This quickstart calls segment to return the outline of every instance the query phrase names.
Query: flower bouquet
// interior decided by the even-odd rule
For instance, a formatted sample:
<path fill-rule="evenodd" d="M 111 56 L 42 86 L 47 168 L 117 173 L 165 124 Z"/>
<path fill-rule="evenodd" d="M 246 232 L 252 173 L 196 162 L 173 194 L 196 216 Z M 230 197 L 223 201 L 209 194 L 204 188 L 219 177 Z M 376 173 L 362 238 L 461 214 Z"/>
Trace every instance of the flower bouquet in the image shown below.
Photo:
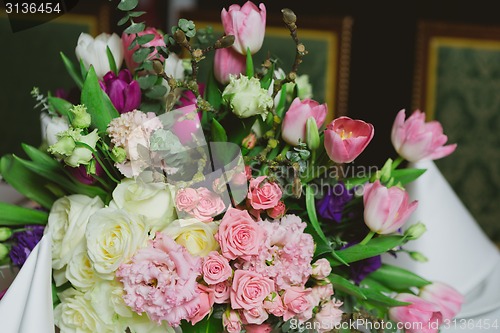
<path fill-rule="evenodd" d="M 294 332 L 356 332 L 360 329 L 417 332 L 437 332 L 441 324 L 452 319 L 459 310 L 463 297 L 445 283 L 428 281 L 406 270 L 380 262 L 382 254 L 409 255 L 416 260 L 426 260 L 420 253 L 406 251 L 404 244 L 419 237 L 426 229 L 421 223 L 402 231 L 405 221 L 418 205 L 410 201 L 404 186 L 426 170 L 400 168 L 401 162 L 441 158 L 455 150 L 455 145 L 443 146 L 447 140 L 438 122 L 427 122 L 418 110 L 405 120 L 405 112 L 400 110 L 393 125 L 392 142 L 400 157 L 388 160 L 380 170 L 351 164 L 375 135 L 372 124 L 342 116 L 325 125 L 328 107 L 312 99 L 306 76 L 299 75 L 300 62 L 307 61 L 307 46 L 301 43 L 297 17 L 290 9 L 282 9 L 284 26 L 295 43 L 295 60 L 291 68 L 281 68 L 279 59 L 270 58 L 256 66 L 252 56 L 260 50 L 265 33 L 266 11 L 264 4 L 233 5 L 221 12 L 225 35 L 216 37 L 211 29 L 197 29 L 194 22 L 181 18 L 168 34 L 138 22 L 143 13 L 135 10 L 138 0 L 121 0 L 117 8 L 125 13 L 119 25 L 127 25 L 121 38 L 103 33 L 95 38 L 82 33 L 76 47 L 77 65 L 62 53 L 62 59 L 81 96 L 76 102 L 60 93 L 47 95 L 35 88 L 32 94 L 41 113 L 44 140 L 41 147 L 22 145 L 28 157 L 2 156 L 0 168 L 3 179 L 39 206 L 34 209 L 1 203 L 0 260 L 21 266 L 42 235 L 52 241 L 54 322 L 61 332 Z M 209 76 L 201 78 L 199 68 L 209 52 L 216 52 Z"/>

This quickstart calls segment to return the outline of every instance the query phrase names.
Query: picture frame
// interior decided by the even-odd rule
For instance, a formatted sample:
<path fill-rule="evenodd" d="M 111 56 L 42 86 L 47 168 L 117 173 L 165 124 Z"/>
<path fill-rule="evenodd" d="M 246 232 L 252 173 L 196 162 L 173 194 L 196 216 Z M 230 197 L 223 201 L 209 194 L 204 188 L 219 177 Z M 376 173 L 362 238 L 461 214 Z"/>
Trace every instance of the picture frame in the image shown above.
<path fill-rule="evenodd" d="M 299 68 L 298 74 L 307 73 L 313 88 L 313 99 L 328 105 L 329 111 L 326 121 L 330 121 L 335 117 L 346 115 L 347 111 L 352 31 L 353 19 L 349 16 L 321 18 L 301 17 L 297 17 L 298 34 L 299 40 L 305 45 L 308 52 Z M 266 36 L 262 48 L 254 57 L 254 64 L 259 64 L 270 55 L 279 59 L 285 71 L 290 68 L 295 56 L 295 45 L 287 29 L 280 16 L 273 16 L 268 13 L 266 29 Z M 180 17 L 195 21 L 197 29 L 211 26 L 217 36 L 224 33 L 220 18 L 220 13 L 195 11 L 180 12 Z M 211 58 L 206 62 L 211 64 Z"/>

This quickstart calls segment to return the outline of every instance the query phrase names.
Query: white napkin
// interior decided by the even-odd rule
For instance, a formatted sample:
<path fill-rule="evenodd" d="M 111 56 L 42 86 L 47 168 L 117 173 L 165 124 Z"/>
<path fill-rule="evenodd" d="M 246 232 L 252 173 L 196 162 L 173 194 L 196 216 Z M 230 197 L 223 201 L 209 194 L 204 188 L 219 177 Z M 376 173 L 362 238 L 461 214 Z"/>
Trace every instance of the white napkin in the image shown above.
<path fill-rule="evenodd" d="M 406 253 L 399 254 L 397 260 L 388 254 L 383 257 L 383 261 L 406 268 L 432 281 L 441 281 L 449 284 L 465 295 L 488 276 L 498 262 L 500 256 L 496 247 L 484 233 L 473 217 L 460 200 L 433 161 L 417 162 L 410 167 L 428 169 L 423 175 L 406 187 L 410 197 L 419 201 L 417 209 L 411 216 L 404 229 L 416 222 L 423 222 L 427 228 L 427 232 L 420 238 L 405 245 L 405 249 L 420 252 L 430 260 L 426 263 L 414 262 Z"/>
<path fill-rule="evenodd" d="M 52 271 L 51 246 L 50 235 L 46 234 L 33 250 L 25 263 L 8 290 L 0 302 L 0 324 L 2 333 L 51 333 L 55 332 L 53 318 L 51 277 Z"/>

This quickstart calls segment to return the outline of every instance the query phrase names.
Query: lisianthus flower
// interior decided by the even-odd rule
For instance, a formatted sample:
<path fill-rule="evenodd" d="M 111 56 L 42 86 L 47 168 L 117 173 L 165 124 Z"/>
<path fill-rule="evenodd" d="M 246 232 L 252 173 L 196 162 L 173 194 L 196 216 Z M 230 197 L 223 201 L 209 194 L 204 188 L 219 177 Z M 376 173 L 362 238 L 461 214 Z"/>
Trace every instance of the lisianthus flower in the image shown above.
<path fill-rule="evenodd" d="M 9 256 L 14 264 L 20 267 L 24 264 L 32 250 L 33 250 L 43 236 L 44 230 L 44 226 L 31 225 L 33 226 L 26 226 L 24 230 L 13 234 L 12 239 L 17 243 L 12 246 Z"/>

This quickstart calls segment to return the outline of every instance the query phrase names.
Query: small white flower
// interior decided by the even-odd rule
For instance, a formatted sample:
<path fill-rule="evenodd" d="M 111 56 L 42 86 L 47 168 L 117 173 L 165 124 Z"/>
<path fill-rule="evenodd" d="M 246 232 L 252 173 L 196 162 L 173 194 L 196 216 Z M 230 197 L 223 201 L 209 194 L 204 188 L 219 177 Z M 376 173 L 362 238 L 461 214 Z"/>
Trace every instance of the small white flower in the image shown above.
<path fill-rule="evenodd" d="M 241 118 L 247 118 L 259 114 L 265 119 L 269 110 L 273 107 L 273 100 L 266 90 L 261 88 L 259 79 L 253 77 L 249 79 L 247 76 L 241 75 L 238 79 L 234 76 L 230 75 L 230 82 L 226 87 L 222 95 L 223 99 L 229 104 L 234 114 Z"/>
<path fill-rule="evenodd" d="M 120 68 L 122 64 L 124 55 L 122 42 L 120 37 L 114 33 L 112 35 L 105 33 L 98 35 L 95 39 L 87 33 L 81 33 L 79 37 L 75 51 L 78 60 L 82 60 L 86 69 L 89 69 L 92 64 L 98 78 L 102 79 L 105 74 L 110 71 L 110 67 L 107 55 L 107 47 L 109 47 L 115 61 L 117 68 Z"/>

